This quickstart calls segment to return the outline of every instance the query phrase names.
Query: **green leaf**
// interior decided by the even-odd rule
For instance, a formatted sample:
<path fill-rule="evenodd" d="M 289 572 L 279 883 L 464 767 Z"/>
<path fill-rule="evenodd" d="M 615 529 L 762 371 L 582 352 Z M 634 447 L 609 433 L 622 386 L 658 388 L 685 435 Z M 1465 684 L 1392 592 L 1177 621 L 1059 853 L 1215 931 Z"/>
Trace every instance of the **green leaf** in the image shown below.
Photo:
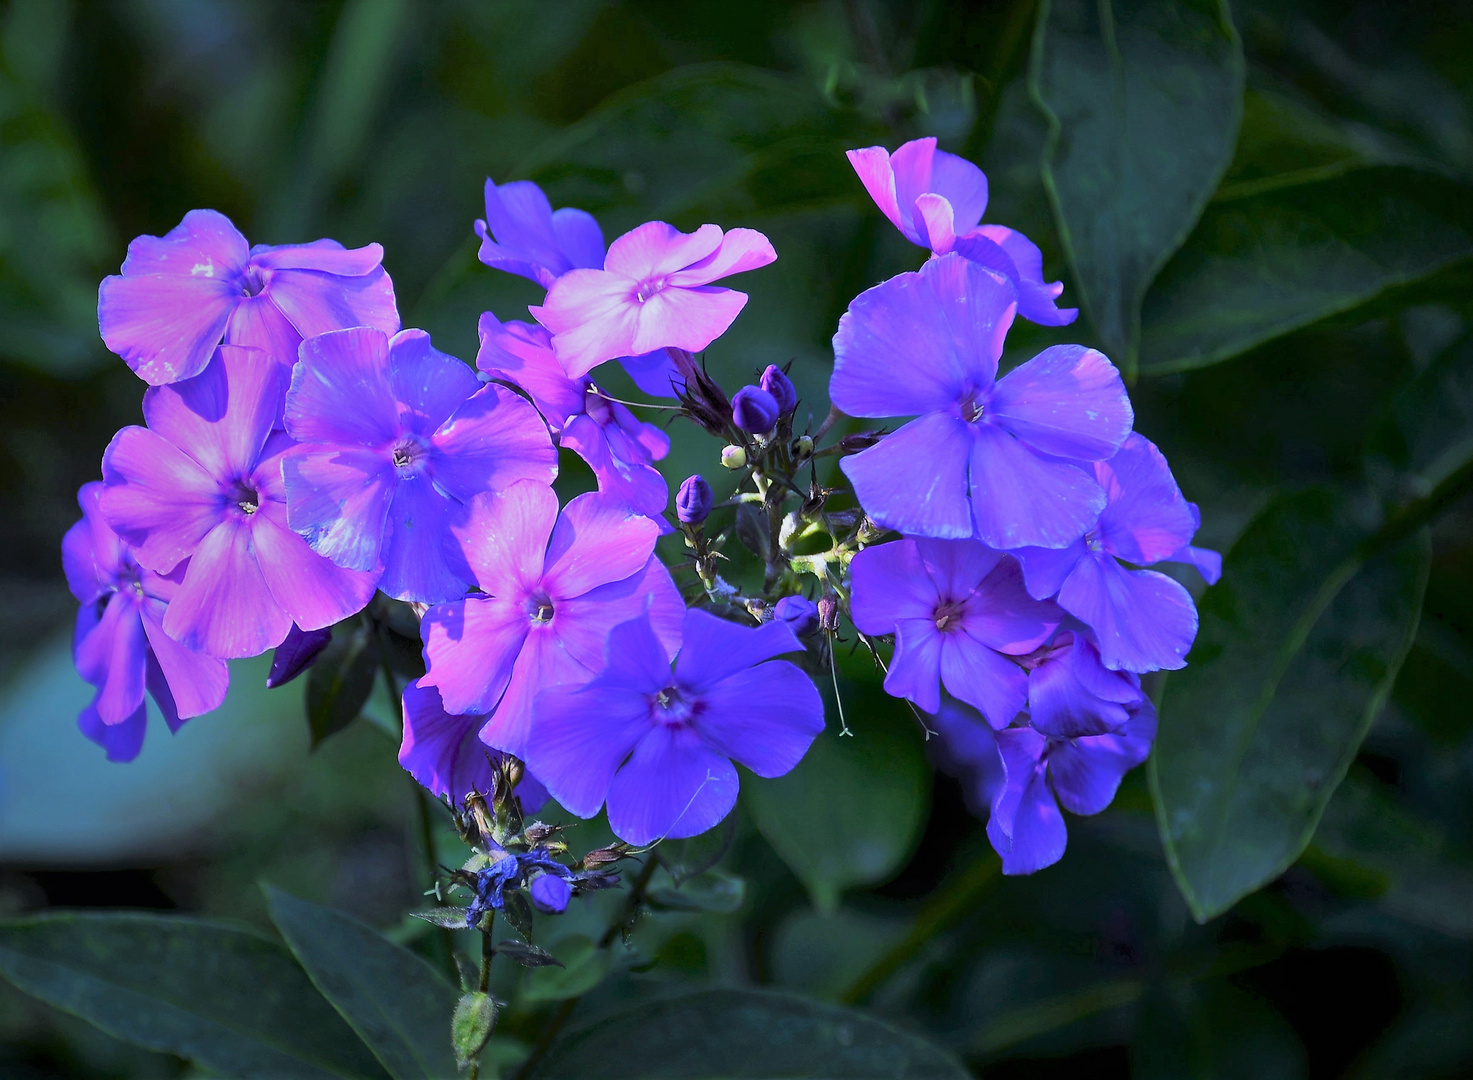
<path fill-rule="evenodd" d="M 457 992 L 427 962 L 355 919 L 268 887 L 265 891 L 273 921 L 315 985 L 367 1045 L 395 1080 L 445 1077 L 453 1074 L 451 1048 L 444 1036 L 444 1021 L 454 1008 Z"/>
<path fill-rule="evenodd" d="M 848 708 L 874 710 L 851 720 L 854 737 L 840 737 L 833 724 L 818 737 L 799 766 L 786 776 L 772 780 L 746 778 L 742 785 L 742 797 L 759 830 L 807 888 L 815 908 L 824 913 L 836 911 L 842 891 L 852 886 L 875 884 L 889 879 L 907 862 L 928 816 L 931 775 L 913 718 L 873 682 L 840 684 Z M 826 716 L 838 716 L 832 698 L 826 693 Z"/>
<path fill-rule="evenodd" d="M 453 1013 L 451 1029 L 455 1055 L 459 1068 L 465 1068 L 478 1057 L 491 1037 L 497 1015 L 496 1002 L 487 993 L 477 991 L 466 994 L 459 999 Z"/>
<path fill-rule="evenodd" d="M 86 1020 L 111 1035 L 134 1044 L 188 1058 L 221 1075 L 238 1078 L 379 1078 L 385 1075 L 380 1065 L 317 991 L 287 950 L 258 934 L 232 925 L 185 917 L 130 913 L 49 914 L 0 923 L 0 973 L 22 990 Z"/>
<path fill-rule="evenodd" d="M 1424 497 L 1473 458 L 1473 335 L 1466 335 L 1439 354 L 1396 395 L 1372 438 L 1372 457 L 1388 469 L 1394 498 Z"/>
<path fill-rule="evenodd" d="M 1262 343 L 1363 304 L 1390 288 L 1415 282 L 1473 254 L 1473 200 L 1467 187 L 1405 167 L 1365 168 L 1323 181 L 1276 188 L 1212 204 L 1187 242 L 1160 274 L 1145 300 L 1141 346 L 1141 372 L 1163 374 L 1208 366 L 1242 353 Z"/>
<path fill-rule="evenodd" d="M 442 928 L 462 930 L 469 929 L 466 919 L 466 909 L 457 907 L 435 907 L 408 913 L 411 917 L 425 921 Z"/>
<path fill-rule="evenodd" d="M 674 887 L 666 886 L 653 888 L 648 895 L 656 906 L 667 910 L 698 911 L 727 914 L 739 911 L 745 901 L 746 887 L 744 879 L 735 875 L 713 870 L 685 880 Z"/>
<path fill-rule="evenodd" d="M 522 998 L 528 1001 L 554 1001 L 581 996 L 599 984 L 613 967 L 613 957 L 608 949 L 599 948 L 593 941 L 583 935 L 572 935 L 561 939 L 551 947 L 551 952 L 561 961 L 562 967 L 545 966 L 532 971 L 523 985 Z"/>
<path fill-rule="evenodd" d="M 344 728 L 359 715 L 372 693 L 380 665 L 380 649 L 371 625 L 364 618 L 354 618 L 334 626 L 332 640 L 310 669 L 307 692 L 307 712 L 312 745 L 314 749 L 326 739 Z"/>
<path fill-rule="evenodd" d="M 912 1035 L 905 1034 L 868 1015 L 793 995 L 746 989 L 715 989 L 649 1002 L 607 1018 L 566 1037 L 534 1073 L 537 1080 L 627 1080 L 657 1076 L 696 1080 L 738 1080 L 779 1077 L 790 1080 L 842 1077 L 848 1080 L 962 1080 L 971 1075 L 946 1052 Z"/>
<path fill-rule="evenodd" d="M 1201 627 L 1187 667 L 1164 680 L 1160 732 L 1149 766 L 1156 811 L 1169 863 L 1195 917 L 1204 922 L 1280 874 L 1304 851 L 1331 796 L 1389 693 L 1415 632 L 1427 577 L 1429 550 L 1426 533 L 1380 554 L 1370 554 L 1344 500 L 1328 490 L 1314 489 L 1276 499 L 1258 516 L 1228 555 L 1222 579 L 1200 601 Z"/>
<path fill-rule="evenodd" d="M 1242 49 L 1225 0 L 1045 0 L 1039 11 L 1029 75 L 1031 92 L 1051 127 L 1042 160 L 1043 177 L 1082 302 L 1105 345 L 1130 377 L 1134 373 L 1140 336 L 1142 301 L 1153 278 L 1191 231 L 1230 162 L 1241 118 L 1244 75 Z"/>
<path fill-rule="evenodd" d="M 687 879 L 703 873 L 717 865 L 729 849 L 736 832 L 736 815 L 728 814 L 717 826 L 692 838 L 676 840 L 664 839 L 654 849 L 654 854 L 662 866 L 669 872 L 677 887 Z"/>
<path fill-rule="evenodd" d="M 495 945 L 495 952 L 504 955 L 524 967 L 565 966 L 562 961 L 540 947 L 523 942 L 513 938 L 506 938 Z"/>
<path fill-rule="evenodd" d="M 1205 1074 L 1215 1080 L 1301 1080 L 1306 1074 L 1305 1051 L 1290 1024 L 1259 996 L 1237 989 L 1227 982 L 1214 980 L 1198 986 L 1183 982 L 1153 986 L 1142 999 L 1135 1041 L 1131 1049 L 1132 1080 L 1172 1080 L 1204 1074 L 1196 1063 L 1211 1063 Z"/>

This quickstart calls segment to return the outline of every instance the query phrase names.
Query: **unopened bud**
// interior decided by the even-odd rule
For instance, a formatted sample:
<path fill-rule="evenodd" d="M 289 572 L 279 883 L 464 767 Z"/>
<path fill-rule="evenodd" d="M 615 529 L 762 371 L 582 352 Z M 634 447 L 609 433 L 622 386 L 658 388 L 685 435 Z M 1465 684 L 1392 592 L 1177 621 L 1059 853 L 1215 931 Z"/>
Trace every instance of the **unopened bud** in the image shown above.
<path fill-rule="evenodd" d="M 795 595 L 781 598 L 775 605 L 773 614 L 775 621 L 785 622 L 796 635 L 801 637 L 813 633 L 819 627 L 819 609 L 813 602 L 804 597 Z"/>
<path fill-rule="evenodd" d="M 721 464 L 726 468 L 734 471 L 744 468 L 747 463 L 747 457 L 745 449 L 736 445 L 726 445 L 721 452 Z"/>
<path fill-rule="evenodd" d="M 551 873 L 543 873 L 534 879 L 529 886 L 530 900 L 536 909 L 548 914 L 559 914 L 565 911 L 572 894 L 572 886 L 563 878 Z"/>
<path fill-rule="evenodd" d="M 774 395 L 761 387 L 748 385 L 738 390 L 732 397 L 732 419 L 736 427 L 753 434 L 764 434 L 775 428 L 781 409 Z"/>
<path fill-rule="evenodd" d="M 837 630 L 839 608 L 837 599 L 832 596 L 826 596 L 818 601 L 817 606 L 819 625 L 824 631 L 832 633 Z"/>
<path fill-rule="evenodd" d="M 846 455 L 856 453 L 874 446 L 882 438 L 883 432 L 875 431 L 868 431 L 850 434 L 841 439 L 838 445 L 841 453 Z"/>
<path fill-rule="evenodd" d="M 713 490 L 700 474 L 689 476 L 680 486 L 676 499 L 677 516 L 680 522 L 688 525 L 697 526 L 703 523 L 711 511 L 714 500 Z"/>
<path fill-rule="evenodd" d="M 627 849 L 621 844 L 616 844 L 609 847 L 590 851 L 584 856 L 582 862 L 584 867 L 591 868 L 616 862 L 626 857 Z"/>
<path fill-rule="evenodd" d="M 812 455 L 814 448 L 814 443 L 813 438 L 807 435 L 803 435 L 794 440 L 792 449 L 794 457 L 800 460 L 806 459 Z"/>
<path fill-rule="evenodd" d="M 775 365 L 768 365 L 760 379 L 760 386 L 776 400 L 781 415 L 789 415 L 796 409 L 798 402 L 796 390 L 786 373 Z"/>

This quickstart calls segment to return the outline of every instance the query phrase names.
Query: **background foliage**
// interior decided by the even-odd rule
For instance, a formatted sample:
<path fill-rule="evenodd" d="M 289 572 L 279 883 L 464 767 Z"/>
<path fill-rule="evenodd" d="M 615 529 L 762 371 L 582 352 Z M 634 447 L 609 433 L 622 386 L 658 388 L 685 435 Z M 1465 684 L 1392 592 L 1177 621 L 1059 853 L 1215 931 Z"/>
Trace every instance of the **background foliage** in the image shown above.
<path fill-rule="evenodd" d="M 0 913 L 127 905 L 245 920 L 274 937 L 229 930 L 224 984 L 280 970 L 292 995 L 240 1021 L 236 1005 L 175 995 L 192 1019 L 144 1039 L 115 1016 L 114 1034 L 199 1058 L 180 1038 L 223 1017 L 281 1035 L 330 1075 L 377 1075 L 378 1062 L 429 1062 L 448 1051 L 383 1030 L 371 994 L 336 986 L 301 943 L 364 931 L 256 882 L 348 912 L 438 962 L 439 933 L 403 914 L 420 903 L 421 832 L 410 782 L 393 761 L 394 713 L 382 690 L 359 710 L 318 698 L 309 732 L 301 683 L 268 695 L 263 660 L 237 663 L 227 706 L 169 738 L 157 724 L 137 764 L 110 767 L 72 725 L 88 693 L 73 673 L 57 544 L 114 428 L 137 420 L 140 384 L 97 340 L 94 290 L 136 233 L 162 233 L 197 205 L 222 209 L 255 241 L 382 241 L 405 321 L 469 360 L 480 310 L 516 318 L 536 290 L 478 265 L 471 227 L 484 177 L 537 179 L 555 202 L 594 211 L 611 237 L 647 218 L 763 228 L 781 259 L 750 279 L 750 310 L 708 355 L 729 386 L 788 358 L 804 401 L 824 401 L 834 324 L 851 296 L 919 258 L 868 203 L 841 150 L 929 134 L 984 166 L 993 187 L 988 219 L 1025 230 L 1084 313 L 1075 327 L 1014 329 L 1009 363 L 1059 339 L 1096 344 L 1134 373 L 1137 426 L 1162 447 L 1205 520 L 1201 542 L 1229 552 L 1223 583 L 1202 597 L 1203 627 L 1190 667 L 1155 686 L 1163 717 L 1157 752 L 1099 818 L 1074 821 L 1064 863 L 1029 879 L 1004 881 L 957 784 L 931 772 L 911 716 L 885 697 L 861 656 L 845 661 L 840 688 L 856 738 L 825 737 L 792 778 L 746 789 L 731 848 L 697 903 L 672 886 L 613 969 L 594 959 L 604 911 L 565 916 L 548 948 L 571 963 L 532 972 L 490 1055 L 515 1058 L 551 1003 L 592 986 L 557 1065 L 579 1076 L 627 1031 L 617 1010 L 673 986 L 754 986 L 871 1008 L 880 1021 L 928 1036 L 986 1076 L 1455 1077 L 1473 1070 L 1473 506 L 1465 497 L 1473 439 L 1473 19 L 1438 0 L 1185 0 L 779 3 L 194 0 L 13 0 L 0 6 L 0 480 Z M 186 1070 L 179 1057 L 136 1049 L 0 983 L 0 1071 L 21 1076 L 164 1077 Z M 7 933 L 0 959 L 14 981 L 58 978 L 95 925 L 41 922 Z M 733 1009 L 729 990 L 700 995 L 650 1021 L 686 1032 Z M 831 1006 L 774 998 L 743 1015 L 825 1025 Z M 675 426 L 670 476 L 714 468 L 694 430 Z M 156 978 L 127 963 L 134 992 L 169 994 L 166 956 Z M 852 1053 L 896 1035 L 879 1023 L 848 1035 Z M 433 1016 L 454 993 L 427 981 L 420 1007 Z M 362 958 L 410 981 L 402 952 Z M 580 849 L 606 837 L 597 823 L 574 831 Z M 455 838 L 437 821 L 432 839 L 451 860 Z M 313 985 L 378 1055 L 370 1059 Z M 216 1039 L 208 1053 L 265 1053 Z M 243 1058 L 198 1059 L 228 1075 Z M 566 461 L 565 495 L 587 481 Z"/>

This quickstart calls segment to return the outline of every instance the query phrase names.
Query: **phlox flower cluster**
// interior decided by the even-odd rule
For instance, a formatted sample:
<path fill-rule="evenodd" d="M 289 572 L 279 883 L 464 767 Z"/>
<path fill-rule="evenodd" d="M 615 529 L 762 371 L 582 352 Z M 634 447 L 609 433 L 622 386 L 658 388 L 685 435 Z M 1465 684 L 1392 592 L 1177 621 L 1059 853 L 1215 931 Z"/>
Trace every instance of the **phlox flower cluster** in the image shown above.
<path fill-rule="evenodd" d="M 333 241 L 253 248 L 218 212 L 195 210 L 164 237 L 140 237 L 98 296 L 102 339 L 146 381 L 142 424 L 116 434 L 63 547 L 68 580 L 79 602 L 75 661 L 97 694 L 78 723 L 116 761 L 141 751 L 149 692 L 171 729 L 217 706 L 227 692 L 227 661 L 276 649 L 270 684 L 286 683 L 317 661 L 336 624 L 394 601 L 419 615 L 423 670 L 402 689 L 402 766 L 451 806 L 484 807 L 487 792 L 533 810 L 549 797 L 583 818 L 603 811 L 622 842 L 643 846 L 710 830 L 734 808 L 741 766 L 759 778 L 789 773 L 826 726 L 815 678 L 850 625 L 880 658 L 893 640 L 884 688 L 932 717 L 946 766 L 960 773 L 1008 873 L 1033 871 L 1060 858 L 1066 840 L 1059 806 L 1084 815 L 1108 806 L 1124 772 L 1148 755 L 1157 722 L 1139 675 L 1183 665 L 1197 628 L 1191 594 L 1154 564 L 1184 561 L 1215 580 L 1218 557 L 1191 544 L 1199 522 L 1158 449 L 1139 434 L 1121 377 L 1105 355 L 1081 345 L 1057 345 L 998 377 L 1005 337 L 1015 317 L 1060 327 L 1076 315 L 1055 305 L 1063 285 L 1043 282 L 1040 250 L 1016 230 L 983 222 L 988 186 L 980 169 L 925 140 L 848 155 L 879 209 L 930 259 L 856 297 L 835 334 L 830 419 L 813 432 L 786 367 L 754 365 L 755 381 L 728 396 L 696 356 L 732 326 L 748 296 L 721 283 L 778 257 L 767 237 L 750 229 L 644 223 L 607 244 L 592 215 L 553 205 L 534 183 L 486 184 L 479 259 L 545 289 L 529 323 L 482 314 L 474 366 L 437 349 L 423 330 L 402 328 L 378 245 L 348 250 Z M 602 870 L 573 871 L 541 840 L 482 836 L 465 919 L 472 926 L 521 888 L 540 911 L 560 912 L 573 894 L 613 883 Z M 660 469 L 670 438 L 603 388 L 609 363 L 719 440 L 738 493 L 724 502 L 699 474 L 671 489 Z M 748 592 L 719 573 L 733 506 L 762 511 L 761 587 Z M 561 447 L 586 461 L 598 488 L 562 501 L 554 490 Z M 841 416 L 905 422 L 818 446 Z M 793 539 L 821 531 L 833 541 L 824 555 L 799 554 Z M 819 482 L 820 459 L 833 456 L 851 493 Z M 656 548 L 672 532 L 690 555 L 671 568 Z"/>

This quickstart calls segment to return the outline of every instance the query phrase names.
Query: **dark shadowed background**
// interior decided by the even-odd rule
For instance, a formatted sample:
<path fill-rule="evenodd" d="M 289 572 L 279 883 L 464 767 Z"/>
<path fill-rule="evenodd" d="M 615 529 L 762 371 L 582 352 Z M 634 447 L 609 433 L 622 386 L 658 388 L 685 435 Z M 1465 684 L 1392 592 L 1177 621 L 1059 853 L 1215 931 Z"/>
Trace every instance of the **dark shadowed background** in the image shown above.
<path fill-rule="evenodd" d="M 163 234 L 196 206 L 224 211 L 253 242 L 382 242 L 405 324 L 427 328 L 440 348 L 472 360 L 480 311 L 521 319 L 538 290 L 475 261 L 482 180 L 536 179 L 558 205 L 593 211 L 610 239 L 643 220 L 762 228 L 780 252 L 776 265 L 743 279 L 750 306 L 707 358 L 728 389 L 790 359 L 801 397 L 823 416 L 834 326 L 853 295 L 921 259 L 865 197 L 842 151 L 930 134 L 985 168 L 993 192 L 986 219 L 1026 231 L 1085 316 L 1058 332 L 1020 323 L 1009 340 L 1009 364 L 1054 341 L 1085 341 L 1135 370 L 1136 427 L 1161 446 L 1204 518 L 1200 542 L 1230 552 L 1225 584 L 1208 595 L 1192 673 L 1166 680 L 1159 751 L 1098 818 L 1072 819 L 1064 862 L 1029 879 L 1004 881 L 955 780 L 933 774 L 913 719 L 883 696 L 862 655 L 845 661 L 842 692 L 855 739 L 824 738 L 793 778 L 745 791 L 726 868 L 747 882 L 739 915 L 656 915 L 634 938 L 652 968 L 606 982 L 588 1009 L 684 980 L 770 984 L 865 1005 L 948 1046 L 985 1077 L 1450 1078 L 1473 1074 L 1473 510 L 1463 493 L 1473 432 L 1473 24 L 1467 4 L 1433 0 L 1239 0 L 1225 24 L 1216 3 L 1122 3 L 1118 53 L 1094 49 L 1096 5 L 1026 0 L 677 3 L 597 0 L 9 0 L 0 11 L 0 917 L 55 905 L 178 908 L 266 922 L 259 879 L 347 910 L 424 948 L 424 926 L 403 918 L 422 889 L 412 783 L 394 761 L 396 719 L 380 693 L 360 720 L 309 754 L 300 683 L 266 692 L 267 657 L 234 664 L 230 700 L 172 737 L 156 721 L 137 763 L 111 766 L 74 728 L 89 692 L 70 668 L 70 599 L 57 546 L 115 428 L 138 421 L 142 385 L 97 338 L 96 289 L 138 233 Z M 184 1075 L 183 1062 L 129 1048 L 0 984 L 0 1075 L 134 1078 Z M 677 422 L 668 476 L 717 472 L 713 444 Z M 1223 104 L 1184 126 L 1149 111 L 1181 85 Z M 1230 767 L 1217 746 L 1236 748 L 1235 795 L 1206 807 L 1193 785 Z M 1147 105 L 1122 133 L 1095 115 L 1115 92 Z"/>

